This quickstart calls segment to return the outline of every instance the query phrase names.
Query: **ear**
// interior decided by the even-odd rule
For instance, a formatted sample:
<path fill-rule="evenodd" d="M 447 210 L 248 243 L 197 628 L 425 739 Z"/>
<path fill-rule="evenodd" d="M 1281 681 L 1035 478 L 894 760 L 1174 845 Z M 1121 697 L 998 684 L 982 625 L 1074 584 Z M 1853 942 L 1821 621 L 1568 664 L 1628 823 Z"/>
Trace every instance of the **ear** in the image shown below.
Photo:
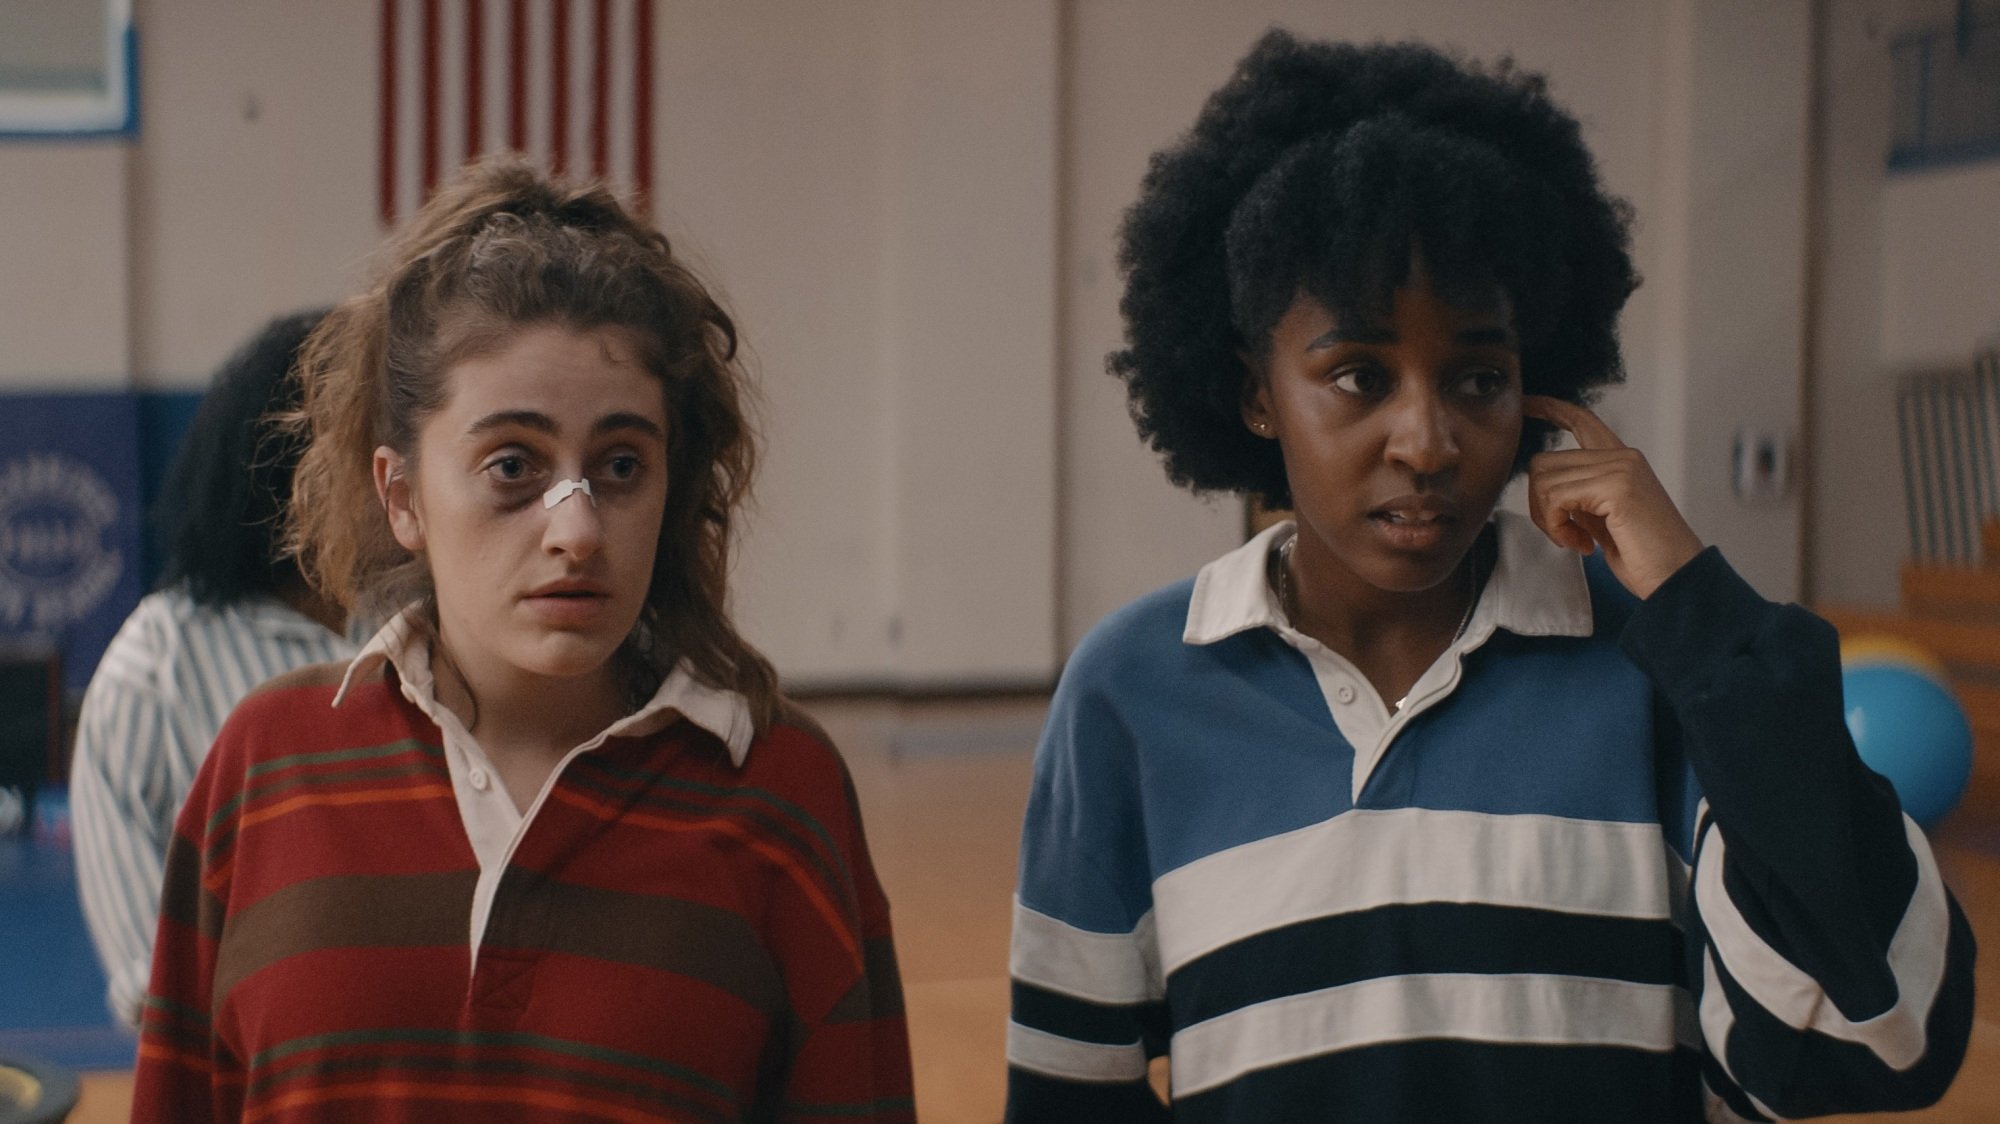
<path fill-rule="evenodd" d="M 424 548 L 424 535 L 412 485 L 406 470 L 408 466 L 404 456 L 387 446 L 379 446 L 373 453 L 373 478 L 378 497 L 387 515 L 393 533 L 400 544 L 414 553 Z"/>
<path fill-rule="evenodd" d="M 1269 383 L 1259 372 L 1248 356 L 1239 356 L 1244 365 L 1245 375 L 1239 406 L 1243 422 L 1254 435 L 1269 439 L 1276 439 L 1277 431 L 1275 417 L 1271 407 Z"/>

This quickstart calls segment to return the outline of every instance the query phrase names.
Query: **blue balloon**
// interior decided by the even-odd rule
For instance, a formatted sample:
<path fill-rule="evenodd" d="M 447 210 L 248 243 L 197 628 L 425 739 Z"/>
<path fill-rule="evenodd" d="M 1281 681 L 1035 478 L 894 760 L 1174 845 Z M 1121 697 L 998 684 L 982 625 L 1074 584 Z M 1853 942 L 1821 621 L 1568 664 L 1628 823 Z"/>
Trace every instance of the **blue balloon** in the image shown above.
<path fill-rule="evenodd" d="M 1864 763 L 1890 781 L 1908 814 L 1922 826 L 1931 827 L 1956 805 L 1968 785 L 1972 763 L 1972 733 L 1967 719 L 1950 692 L 1922 670 L 1890 663 L 1870 663 L 1845 670 L 1842 675 L 1846 722 Z"/>

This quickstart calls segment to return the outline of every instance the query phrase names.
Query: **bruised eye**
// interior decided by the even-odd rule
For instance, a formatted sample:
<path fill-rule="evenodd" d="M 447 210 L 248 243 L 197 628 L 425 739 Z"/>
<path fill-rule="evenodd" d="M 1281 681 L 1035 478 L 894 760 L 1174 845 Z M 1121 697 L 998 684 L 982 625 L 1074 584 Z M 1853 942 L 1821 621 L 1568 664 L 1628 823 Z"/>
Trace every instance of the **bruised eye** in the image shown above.
<path fill-rule="evenodd" d="M 532 476 L 532 467 L 525 457 L 513 453 L 492 458 L 485 467 L 484 471 L 497 482 L 508 484 L 525 482 Z"/>
<path fill-rule="evenodd" d="M 637 476 L 642 466 L 640 459 L 632 455 L 621 455 L 610 458 L 606 465 L 606 472 L 610 479 L 621 482 L 631 480 Z"/>

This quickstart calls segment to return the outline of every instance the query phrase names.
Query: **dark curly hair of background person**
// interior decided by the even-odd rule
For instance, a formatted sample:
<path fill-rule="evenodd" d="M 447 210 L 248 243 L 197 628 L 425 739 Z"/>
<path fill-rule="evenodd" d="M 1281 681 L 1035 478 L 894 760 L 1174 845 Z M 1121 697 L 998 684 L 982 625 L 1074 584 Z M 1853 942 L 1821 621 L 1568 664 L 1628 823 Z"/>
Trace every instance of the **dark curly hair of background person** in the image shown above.
<path fill-rule="evenodd" d="M 322 308 L 275 318 L 225 362 L 201 401 L 150 517 L 167 554 L 159 588 L 185 583 L 191 599 L 206 606 L 227 606 L 259 594 L 279 595 L 299 575 L 294 563 L 281 553 L 282 520 L 303 443 L 272 425 L 274 414 L 298 407 L 301 390 L 291 373 L 302 344 L 326 313 Z"/>
<path fill-rule="evenodd" d="M 1629 256 L 1630 207 L 1604 193 L 1576 120 L 1548 99 L 1545 81 L 1503 62 L 1482 69 L 1417 44 L 1366 45 L 1308 42 L 1276 29 L 1259 40 L 1180 142 L 1156 154 L 1120 232 L 1127 347 L 1109 356 L 1110 372 L 1125 380 L 1138 432 L 1164 457 L 1170 479 L 1186 488 L 1248 492 L 1275 509 L 1290 506 L 1290 494 L 1277 444 L 1249 433 L 1240 416 L 1245 381 L 1268 354 L 1271 330 L 1300 292 L 1311 294 L 1345 323 L 1366 323 L 1387 317 L 1392 293 L 1407 280 L 1414 249 L 1434 289 L 1449 303 L 1476 306 L 1502 293 L 1512 305 L 1525 391 L 1584 403 L 1593 389 L 1623 378 L 1615 319 L 1638 280 Z M 1529 418 L 1515 470 L 1547 444 L 1549 426 Z"/>

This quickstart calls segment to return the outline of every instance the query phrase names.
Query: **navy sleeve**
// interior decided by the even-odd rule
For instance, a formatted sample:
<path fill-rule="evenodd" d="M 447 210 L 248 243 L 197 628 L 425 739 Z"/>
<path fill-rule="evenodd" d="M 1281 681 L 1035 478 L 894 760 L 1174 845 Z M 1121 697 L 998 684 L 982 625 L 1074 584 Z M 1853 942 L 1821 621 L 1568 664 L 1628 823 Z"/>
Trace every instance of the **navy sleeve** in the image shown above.
<path fill-rule="evenodd" d="M 1650 677 L 1667 704 L 1663 728 L 1690 765 L 1704 798 L 1690 811 L 1694 846 L 1690 945 L 1710 1089 L 1736 1116 L 1757 1119 L 1921 1107 L 1941 1097 L 1963 1058 L 1972 1019 L 1974 941 L 1964 916 L 1945 888 L 1922 832 L 1903 815 L 1892 787 L 1860 761 L 1844 721 L 1836 632 L 1804 608 L 1765 601 L 1710 547 L 1636 608 L 1621 635 L 1622 648 Z"/>
<path fill-rule="evenodd" d="M 1147 1084 L 1148 1061 L 1166 1052 L 1167 1018 L 1136 797 L 1132 739 L 1105 694 L 1092 685 L 1090 651 L 1081 649 L 1060 683 L 1039 747 L 1023 832 L 1010 957 L 1012 1001 L 1007 1037 L 1008 1079 L 1007 1122 L 1087 1121 L 1091 1124 L 1152 1124 L 1169 1120 L 1169 1111 Z"/>

